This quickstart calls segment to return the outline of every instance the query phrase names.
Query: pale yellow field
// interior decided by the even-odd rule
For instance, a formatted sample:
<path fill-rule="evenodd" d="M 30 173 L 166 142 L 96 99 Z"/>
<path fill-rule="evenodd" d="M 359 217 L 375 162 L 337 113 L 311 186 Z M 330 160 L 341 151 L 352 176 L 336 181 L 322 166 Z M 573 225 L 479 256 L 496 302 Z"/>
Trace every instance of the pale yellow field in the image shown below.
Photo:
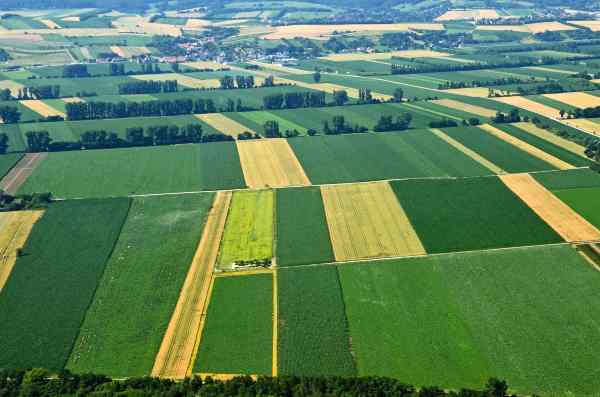
<path fill-rule="evenodd" d="M 190 374 L 200 341 L 201 334 L 208 305 L 213 278 L 213 272 L 227 216 L 232 194 L 231 192 L 218 192 L 208 215 L 200 241 L 183 285 L 179 298 L 164 336 L 151 373 L 154 376 L 181 379 Z"/>
<path fill-rule="evenodd" d="M 80 17 L 78 16 L 70 16 L 62 18 L 63 21 L 70 22 L 80 22 Z"/>
<path fill-rule="evenodd" d="M 428 57 L 437 58 L 451 56 L 447 53 L 429 50 L 406 50 L 402 51 L 379 52 L 375 53 L 352 53 L 332 54 L 319 58 L 322 59 L 336 61 L 370 60 L 377 60 L 388 59 L 394 57 L 407 58 Z"/>
<path fill-rule="evenodd" d="M 23 89 L 24 85 L 11 80 L 0 80 L 0 90 L 7 89 L 11 90 L 11 95 L 15 97 L 17 97 L 19 90 Z"/>
<path fill-rule="evenodd" d="M 508 97 L 500 97 L 494 98 L 495 100 L 523 109 L 536 113 L 540 114 L 547 117 L 556 119 L 560 117 L 559 109 L 556 109 L 536 102 L 524 97 L 520 96 L 510 96 Z"/>
<path fill-rule="evenodd" d="M 462 102 L 450 99 L 431 100 L 432 104 L 433 103 L 453 109 L 459 110 L 478 115 L 485 117 L 491 117 L 495 116 L 497 112 L 494 110 L 488 109 L 480 106 L 467 104 Z"/>
<path fill-rule="evenodd" d="M 93 57 L 88 47 L 80 47 L 80 50 L 83 56 L 87 59 L 93 59 Z"/>
<path fill-rule="evenodd" d="M 20 103 L 26 107 L 34 111 L 44 117 L 55 116 L 66 117 L 65 113 L 59 111 L 55 109 L 41 100 L 21 100 Z"/>
<path fill-rule="evenodd" d="M 263 68 L 279 72 L 296 75 L 310 74 L 314 72 L 295 68 L 281 65 L 282 64 L 276 64 L 254 61 L 249 62 Z"/>
<path fill-rule="evenodd" d="M 567 119 L 563 121 L 566 124 L 582 130 L 592 134 L 600 136 L 600 124 L 588 119 Z"/>
<path fill-rule="evenodd" d="M 436 23 L 397 23 L 393 24 L 353 24 L 331 25 L 291 25 L 274 27 L 273 31 L 261 37 L 264 39 L 270 40 L 289 39 L 297 37 L 315 38 L 332 35 L 335 32 L 383 32 L 408 31 L 412 29 L 425 30 L 443 30 L 443 25 Z"/>
<path fill-rule="evenodd" d="M 522 200 L 566 241 L 570 242 L 593 241 L 600 240 L 600 231 L 568 206 L 538 182 L 530 174 L 513 174 L 500 176 L 501 181 Z"/>
<path fill-rule="evenodd" d="M 201 29 L 207 26 L 211 26 L 211 22 L 206 20 L 200 19 L 191 18 L 187 20 L 185 25 L 183 26 L 187 29 Z"/>
<path fill-rule="evenodd" d="M 195 62 L 190 62 L 184 63 L 184 65 L 193 68 L 201 70 L 210 69 L 216 69 L 216 70 L 228 67 L 229 66 L 225 65 L 215 62 L 211 61 L 193 61 Z"/>
<path fill-rule="evenodd" d="M 584 109 L 590 107 L 596 107 L 600 106 L 600 97 L 595 96 L 584 92 L 565 92 L 567 93 L 544 94 L 545 97 L 573 106 Z"/>
<path fill-rule="evenodd" d="M 558 168 L 563 170 L 577 168 L 572 165 L 556 157 L 549 154 L 544 151 L 505 132 L 489 124 L 480 125 L 479 128 L 516 147 Z"/>
<path fill-rule="evenodd" d="M 70 97 L 66 98 L 62 98 L 63 102 L 68 103 L 78 103 L 85 102 L 82 98 L 76 97 Z"/>
<path fill-rule="evenodd" d="M 484 87 L 477 87 L 473 88 L 461 88 L 444 90 L 444 92 L 452 93 L 454 94 L 468 96 L 468 97 L 487 98 L 489 94 L 489 89 Z"/>
<path fill-rule="evenodd" d="M 151 35 L 166 35 L 176 37 L 182 36 L 181 28 L 179 26 L 167 24 L 148 22 L 148 18 L 139 16 L 126 16 L 114 20 L 113 25 L 117 27 L 120 32 L 125 33 L 150 34 Z"/>
<path fill-rule="evenodd" d="M 306 174 L 291 148 L 286 140 L 281 138 L 275 139 L 266 139 L 237 141 L 236 143 L 245 180 L 248 187 L 253 188 L 299 186 L 305 186 L 311 184 Z"/>
<path fill-rule="evenodd" d="M 17 258 L 16 254 L 18 249 L 22 248 L 25 244 L 30 233 L 35 223 L 42 215 L 44 211 L 17 211 L 13 212 L 0 212 L 0 292 L 3 289 L 14 267 Z"/>
<path fill-rule="evenodd" d="M 584 27 L 589 29 L 592 31 L 597 32 L 595 31 L 600 31 L 600 20 L 589 20 L 585 21 L 567 21 L 571 24 Z"/>
<path fill-rule="evenodd" d="M 445 133 L 441 130 L 437 129 L 430 129 L 434 134 L 472 159 L 476 161 L 483 166 L 488 169 L 495 174 L 504 174 L 506 173 L 503 169 L 498 166 L 456 140 Z"/>
<path fill-rule="evenodd" d="M 577 28 L 557 22 L 541 22 L 539 23 L 535 23 L 523 25 L 481 25 L 477 26 L 476 30 L 501 31 L 510 31 L 530 33 L 540 33 L 548 31 L 561 31 L 576 30 Z"/>
<path fill-rule="evenodd" d="M 129 58 L 143 55 L 148 54 L 152 51 L 145 47 L 134 47 L 126 46 L 128 47 L 115 46 L 111 46 L 110 48 L 112 52 L 123 58 Z"/>
<path fill-rule="evenodd" d="M 537 127 L 537 126 L 532 123 L 522 122 L 514 123 L 513 125 L 527 132 L 540 138 L 550 142 L 584 158 L 588 157 L 584 154 L 585 148 L 573 142 L 563 138 L 548 131 Z"/>
<path fill-rule="evenodd" d="M 47 19 L 40 19 L 39 21 L 51 29 L 61 29 L 61 26 L 59 25 L 55 22 L 51 20 Z"/>
<path fill-rule="evenodd" d="M 439 21 L 469 20 L 490 19 L 497 19 L 501 17 L 495 9 L 474 9 L 472 10 L 449 10 L 434 20 Z"/>
<path fill-rule="evenodd" d="M 387 182 L 367 183 L 321 186 L 321 191 L 334 254 L 337 261 L 382 257 L 425 255 L 425 249 L 390 186 Z"/>
<path fill-rule="evenodd" d="M 195 117 L 204 122 L 205 122 L 224 134 L 229 135 L 237 139 L 238 135 L 242 133 L 247 132 L 255 133 L 256 132 L 247 127 L 231 119 L 220 113 L 210 113 L 208 114 L 203 114 L 195 115 Z"/>
<path fill-rule="evenodd" d="M 216 79 L 201 80 L 186 75 L 175 73 L 162 73 L 160 74 L 134 75 L 130 77 L 140 80 L 149 81 L 161 81 L 176 80 L 178 83 L 180 85 L 192 88 L 216 88 L 220 87 L 220 82 Z"/>

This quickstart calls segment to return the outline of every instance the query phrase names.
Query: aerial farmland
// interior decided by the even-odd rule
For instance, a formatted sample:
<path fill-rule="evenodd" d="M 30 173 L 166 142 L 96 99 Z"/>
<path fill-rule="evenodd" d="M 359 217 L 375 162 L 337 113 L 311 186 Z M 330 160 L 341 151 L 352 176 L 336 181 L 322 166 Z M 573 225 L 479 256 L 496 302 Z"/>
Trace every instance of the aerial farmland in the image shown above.
<path fill-rule="evenodd" d="M 0 396 L 118 395 L 331 396 L 596 397 L 600 393 L 600 3 L 524 1 L 392 0 L 382 2 L 210 0 L 206 1 L 6 0 L 0 4 Z"/>

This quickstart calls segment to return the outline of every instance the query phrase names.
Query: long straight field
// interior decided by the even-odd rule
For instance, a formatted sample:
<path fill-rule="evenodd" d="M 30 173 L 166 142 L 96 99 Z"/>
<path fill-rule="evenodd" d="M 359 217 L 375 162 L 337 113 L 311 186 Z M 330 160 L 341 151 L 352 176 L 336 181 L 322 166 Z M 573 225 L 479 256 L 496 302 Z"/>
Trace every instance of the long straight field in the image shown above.
<path fill-rule="evenodd" d="M 596 293 L 600 275 L 569 246 L 548 246 L 521 249 L 432 256 L 427 258 L 340 265 L 339 270 L 351 337 L 359 375 L 391 376 L 413 384 L 454 388 L 479 387 L 491 376 L 505 379 L 515 393 L 551 395 L 594 395 L 600 386 L 600 369 L 595 365 L 600 344 L 597 334 L 597 325 L 600 320 L 600 296 Z"/>
<path fill-rule="evenodd" d="M 256 374 L 263 375 L 270 375 L 272 371 L 273 303 L 273 278 L 271 274 L 261 274 L 249 276 L 216 277 L 204 329 L 194 368 L 194 373 Z"/>
<path fill-rule="evenodd" d="M 554 194 L 570 207 L 576 212 L 583 217 L 597 228 L 600 229 L 600 213 L 599 209 L 600 197 L 600 187 L 593 188 L 585 188 L 573 189 L 554 191 Z"/>
<path fill-rule="evenodd" d="M 117 199 L 64 201 L 52 204 L 34 227 L 23 250 L 24 254 L 18 258 L 11 275 L 0 296 L 0 341 L 0 366 L 24 368 L 31 367 L 43 367 L 55 370 L 61 369 L 65 366 L 89 305 L 104 271 L 106 262 L 111 254 L 130 206 L 129 199 Z"/>
<path fill-rule="evenodd" d="M 51 191 L 55 196 L 63 198 L 121 196 L 135 194 L 181 192 L 241 188 L 245 185 L 235 144 L 227 142 L 223 143 L 197 144 L 144 148 L 118 149 L 50 153 L 48 157 L 21 188 L 21 192 L 26 193 Z"/>
<path fill-rule="evenodd" d="M 147 375 L 151 369 L 197 246 L 205 219 L 213 198 L 213 193 L 190 195 L 150 197 L 134 199 L 128 216 L 83 324 L 69 360 L 68 368 L 79 373 L 98 372 L 118 377 Z"/>

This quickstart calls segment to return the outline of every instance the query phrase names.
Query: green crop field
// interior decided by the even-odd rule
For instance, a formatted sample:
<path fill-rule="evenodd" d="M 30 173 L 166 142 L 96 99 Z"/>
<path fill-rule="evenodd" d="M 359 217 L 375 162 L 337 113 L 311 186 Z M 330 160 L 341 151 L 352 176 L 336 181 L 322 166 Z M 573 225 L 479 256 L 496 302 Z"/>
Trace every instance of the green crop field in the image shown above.
<path fill-rule="evenodd" d="M 460 128 L 448 128 L 444 130 L 447 134 L 464 145 L 498 166 L 508 172 L 521 172 L 551 170 L 555 169 L 555 167 L 538 158 L 534 157 L 520 149 L 476 127 L 472 128 Z"/>
<path fill-rule="evenodd" d="M 430 180 L 415 180 L 395 181 L 391 184 L 427 252 L 435 253 L 555 243 L 563 240 L 496 177 L 481 178 Z"/>
<path fill-rule="evenodd" d="M 350 352 L 351 342 L 348 332 L 344 303 L 337 269 L 333 266 L 321 266 L 319 267 L 279 271 L 278 276 L 279 317 L 278 344 L 278 367 L 280 374 L 302 376 L 332 375 L 347 376 L 357 375 L 353 358 Z"/>
<path fill-rule="evenodd" d="M 351 337 L 359 374 L 389 376 L 414 384 L 456 388 L 465 387 L 480 387 L 490 375 L 506 379 L 513 391 L 557 396 L 592 395 L 600 388 L 600 371 L 595 364 L 600 346 L 596 325 L 600 319 L 600 297 L 596 292 L 600 275 L 569 246 L 548 246 L 533 248 L 434 256 L 428 258 L 341 265 L 339 269 Z"/>
<path fill-rule="evenodd" d="M 273 303 L 273 283 L 271 274 L 261 274 L 257 275 L 233 277 L 219 277 L 215 281 L 201 342 L 194 367 L 194 372 L 215 373 L 251 374 L 270 375 L 272 371 Z"/>
<path fill-rule="evenodd" d="M 277 241 L 276 245 L 277 251 L 277 266 L 290 266 L 302 264 L 310 264 L 334 261 L 329 232 L 326 221 L 321 193 L 319 187 L 308 187 L 304 188 L 276 189 Z"/>
<path fill-rule="evenodd" d="M 87 309 L 90 304 L 128 212 L 130 203 L 127 198 L 116 199 L 64 201 L 52 204 L 35 226 L 23 250 L 24 254 L 19 257 L 8 281 L 0 295 L 0 324 L 11 324 L 0 328 L 0 366 L 24 368 L 31 367 L 43 367 L 55 370 L 62 369 L 66 364 Z"/>
<path fill-rule="evenodd" d="M 479 176 L 489 174 L 489 170 L 438 138 L 429 131 L 420 130 L 395 133 L 379 133 L 338 136 L 317 136 L 309 138 L 297 138 L 288 140 L 311 181 L 316 184 L 352 182 L 414 177 L 445 176 Z"/>
<path fill-rule="evenodd" d="M 136 81 L 128 76 L 105 76 L 99 77 L 77 78 L 73 79 L 60 77 L 49 80 L 47 79 L 38 79 L 16 80 L 14 81 L 29 87 L 34 87 L 48 85 L 60 85 L 60 95 L 64 97 L 69 96 L 81 96 L 84 92 L 89 93 L 94 93 L 98 95 L 118 94 L 118 86 L 122 83 Z"/>
<path fill-rule="evenodd" d="M 571 189 L 554 191 L 554 194 L 600 230 L 600 213 L 599 209 L 600 201 L 600 187 L 596 187 L 594 188 L 589 188 Z"/>
<path fill-rule="evenodd" d="M 233 143 L 209 143 L 201 144 L 124 149 L 116 149 L 51 153 L 21 188 L 21 192 L 44 192 L 51 191 L 55 196 L 66 198 L 121 196 L 135 194 L 162 193 L 242 188 L 245 184 L 239 161 L 238 151 Z"/>
<path fill-rule="evenodd" d="M 0 179 L 4 177 L 13 167 L 23 156 L 22 154 L 11 153 L 9 154 L 0 155 Z"/>
<path fill-rule="evenodd" d="M 178 299 L 180 290 L 197 247 L 206 215 L 212 203 L 213 193 L 195 195 L 150 197 L 134 199 L 128 216 L 80 331 L 69 360 L 68 368 L 79 373 L 98 372 L 118 377 L 141 376 L 150 373 L 164 334 Z M 167 235 L 170 243 L 164 244 Z"/>
<path fill-rule="evenodd" d="M 565 170 L 533 174 L 534 178 L 536 179 L 548 189 L 553 191 L 560 190 L 583 188 L 587 188 L 600 187 L 600 174 L 589 169 L 574 169 L 572 170 Z"/>
<path fill-rule="evenodd" d="M 221 244 L 219 263 L 223 266 L 228 266 L 235 261 L 273 258 L 274 218 L 274 207 L 275 193 L 271 190 L 261 190 L 259 191 L 242 191 L 234 192 Z"/>

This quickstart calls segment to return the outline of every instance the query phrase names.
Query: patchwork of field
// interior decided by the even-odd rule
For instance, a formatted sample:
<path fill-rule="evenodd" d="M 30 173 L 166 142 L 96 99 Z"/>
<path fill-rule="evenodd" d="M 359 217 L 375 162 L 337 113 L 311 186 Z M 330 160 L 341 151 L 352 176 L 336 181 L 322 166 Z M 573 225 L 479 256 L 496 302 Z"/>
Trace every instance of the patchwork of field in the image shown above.
<path fill-rule="evenodd" d="M 48 155 L 45 153 L 30 153 L 23 155 L 3 155 L 2 157 L 6 156 L 8 161 L 4 165 L 4 169 L 6 173 L 0 181 L 0 189 L 9 194 L 15 194 L 34 171 L 44 160 Z M 18 161 L 14 161 L 18 158 Z"/>
<path fill-rule="evenodd" d="M 65 113 L 58 111 L 44 102 L 40 100 L 25 100 L 20 102 L 21 104 L 32 110 L 37 113 L 43 117 L 57 116 L 58 117 L 66 117 Z"/>
<path fill-rule="evenodd" d="M 518 108 L 527 110 L 531 112 L 536 113 L 541 115 L 552 119 L 556 119 L 560 118 L 560 109 L 553 108 L 534 101 L 529 99 L 525 97 L 517 96 L 509 96 L 507 97 L 495 98 L 495 100 L 514 106 Z"/>
<path fill-rule="evenodd" d="M 493 19 L 500 18 L 500 14 L 494 9 L 474 9 L 472 10 L 450 10 L 446 12 L 440 16 L 436 18 L 436 21 L 442 22 L 443 21 L 466 20 Z"/>
<path fill-rule="evenodd" d="M 458 101 L 450 99 L 433 100 L 433 103 L 450 108 L 466 112 L 485 117 L 494 117 L 498 111 L 490 109 L 475 105 L 472 105 Z"/>
<path fill-rule="evenodd" d="M 583 92 L 569 92 L 567 93 L 549 94 L 545 94 L 544 96 L 551 99 L 579 108 L 583 108 L 596 107 L 600 106 L 600 97 Z"/>
<path fill-rule="evenodd" d="M 400 58 L 416 58 L 439 57 L 445 57 L 450 55 L 449 53 L 427 50 L 404 50 L 400 51 L 381 52 L 369 53 L 352 53 L 332 54 L 319 58 L 321 59 L 339 62 L 340 61 L 354 61 L 365 60 L 369 61 L 378 60 L 387 60 L 395 57 Z"/>
<path fill-rule="evenodd" d="M 414 29 L 423 30 L 443 30 L 443 25 L 435 23 L 396 23 L 392 24 L 355 24 L 333 25 L 287 25 L 274 27 L 270 33 L 262 36 L 262 38 L 268 40 L 291 39 L 298 37 L 316 38 L 329 36 L 335 32 L 350 32 L 354 33 L 359 32 L 400 32 L 409 31 Z"/>
<path fill-rule="evenodd" d="M 220 113 L 212 113 L 208 114 L 195 115 L 198 119 L 211 126 L 216 130 L 224 134 L 237 138 L 239 134 L 247 132 L 253 132 L 252 130 L 230 118 Z"/>
<path fill-rule="evenodd" d="M 374 183 L 322 186 L 321 191 L 334 254 L 337 261 L 344 261 L 368 258 L 424 255 L 425 251 L 405 212 L 397 200 L 388 183 L 384 182 Z"/>

